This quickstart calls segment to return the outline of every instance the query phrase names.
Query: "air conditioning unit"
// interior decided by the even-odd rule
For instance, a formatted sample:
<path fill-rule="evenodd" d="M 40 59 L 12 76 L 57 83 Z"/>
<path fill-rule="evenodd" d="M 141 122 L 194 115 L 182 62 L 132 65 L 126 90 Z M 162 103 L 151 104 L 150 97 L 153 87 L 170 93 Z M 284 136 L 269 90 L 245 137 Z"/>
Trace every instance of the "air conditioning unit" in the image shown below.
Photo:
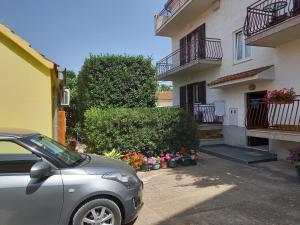
<path fill-rule="evenodd" d="M 70 104 L 70 89 L 64 89 L 62 94 L 61 105 L 62 106 L 69 106 Z"/>

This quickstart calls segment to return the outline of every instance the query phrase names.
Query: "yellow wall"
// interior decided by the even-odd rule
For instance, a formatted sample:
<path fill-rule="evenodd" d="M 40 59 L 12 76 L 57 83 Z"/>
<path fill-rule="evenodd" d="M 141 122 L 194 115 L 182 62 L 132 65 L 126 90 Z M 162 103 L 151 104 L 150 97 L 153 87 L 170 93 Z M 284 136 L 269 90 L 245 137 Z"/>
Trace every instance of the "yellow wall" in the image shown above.
<path fill-rule="evenodd" d="M 0 35 L 0 127 L 11 128 L 21 128 L 34 130 L 50 137 L 53 137 L 53 117 L 51 93 L 51 71 L 14 43 L 1 34 Z"/>

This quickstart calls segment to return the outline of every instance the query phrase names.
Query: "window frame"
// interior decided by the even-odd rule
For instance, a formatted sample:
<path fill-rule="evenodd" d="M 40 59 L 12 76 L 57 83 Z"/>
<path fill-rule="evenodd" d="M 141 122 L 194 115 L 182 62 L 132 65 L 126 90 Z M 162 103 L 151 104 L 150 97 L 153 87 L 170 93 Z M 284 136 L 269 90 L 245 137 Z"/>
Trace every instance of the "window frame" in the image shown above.
<path fill-rule="evenodd" d="M 29 148 L 21 143 L 13 139 L 0 139 L 0 142 L 10 142 L 14 144 L 18 145 L 23 148 L 27 150 L 33 154 L 37 157 L 41 159 L 39 160 L 43 160 L 45 159 L 41 156 L 37 154 Z M 8 176 L 25 175 L 29 175 L 30 173 L 30 171 L 22 172 L 1 172 L 0 170 L 0 176 Z M 24 156 L 28 154 L 16 154 L 14 155 L 22 155 Z M 2 154 L 5 155 L 11 155 L 13 156 L 14 154 L 6 154 Z M 25 161 L 27 160 L 22 160 Z M 1 153 L 0 155 L 1 157 Z M 28 155 L 30 155 L 29 153 Z M 21 159 L 20 161 L 22 161 Z"/>
<path fill-rule="evenodd" d="M 252 46 L 248 46 L 250 50 L 250 56 L 246 57 L 246 51 L 247 45 L 245 43 L 245 36 L 243 32 L 243 29 L 237 29 L 233 34 L 233 41 L 234 49 L 233 47 L 234 64 L 237 64 L 249 61 L 250 60 L 252 60 Z M 242 59 L 239 59 L 237 58 L 238 54 L 238 38 L 237 38 L 239 34 L 242 34 L 244 38 L 244 40 L 242 44 Z"/>

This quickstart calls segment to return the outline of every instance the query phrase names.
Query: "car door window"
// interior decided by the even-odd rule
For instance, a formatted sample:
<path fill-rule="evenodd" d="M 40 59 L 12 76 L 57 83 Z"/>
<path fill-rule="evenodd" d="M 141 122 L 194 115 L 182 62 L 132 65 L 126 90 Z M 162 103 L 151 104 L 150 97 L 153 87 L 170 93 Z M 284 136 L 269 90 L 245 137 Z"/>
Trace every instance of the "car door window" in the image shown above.
<path fill-rule="evenodd" d="M 25 173 L 29 173 L 31 168 L 37 161 L 41 160 L 40 158 L 24 147 L 14 142 L 10 141 L 0 141 L 0 175 L 3 174 Z"/>

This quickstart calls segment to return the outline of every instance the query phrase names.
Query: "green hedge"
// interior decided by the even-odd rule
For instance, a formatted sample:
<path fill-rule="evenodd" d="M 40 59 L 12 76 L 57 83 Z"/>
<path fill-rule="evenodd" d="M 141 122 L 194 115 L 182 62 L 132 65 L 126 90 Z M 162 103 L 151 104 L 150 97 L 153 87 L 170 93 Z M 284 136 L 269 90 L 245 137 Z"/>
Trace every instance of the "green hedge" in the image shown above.
<path fill-rule="evenodd" d="M 109 151 L 115 148 L 125 152 L 132 151 L 145 151 L 150 146 L 155 150 L 177 150 L 183 146 L 189 148 L 198 148 L 198 141 L 197 126 L 192 117 L 181 109 L 140 108 L 135 108 L 131 109 L 125 108 L 103 109 L 92 108 L 85 113 L 84 131 L 85 141 L 88 147 L 89 152 L 100 154 L 106 151 Z"/>
<path fill-rule="evenodd" d="M 142 107 L 155 107 L 155 103 L 156 99 L 155 95 L 157 87 L 157 81 L 155 75 L 155 68 L 152 64 L 151 58 L 146 58 L 142 56 L 112 55 L 90 55 L 90 57 L 85 60 L 78 77 L 78 103 L 78 110 L 79 120 L 82 126 L 85 111 L 92 107 L 103 108 L 116 108 L 123 107 L 127 108 Z"/>

